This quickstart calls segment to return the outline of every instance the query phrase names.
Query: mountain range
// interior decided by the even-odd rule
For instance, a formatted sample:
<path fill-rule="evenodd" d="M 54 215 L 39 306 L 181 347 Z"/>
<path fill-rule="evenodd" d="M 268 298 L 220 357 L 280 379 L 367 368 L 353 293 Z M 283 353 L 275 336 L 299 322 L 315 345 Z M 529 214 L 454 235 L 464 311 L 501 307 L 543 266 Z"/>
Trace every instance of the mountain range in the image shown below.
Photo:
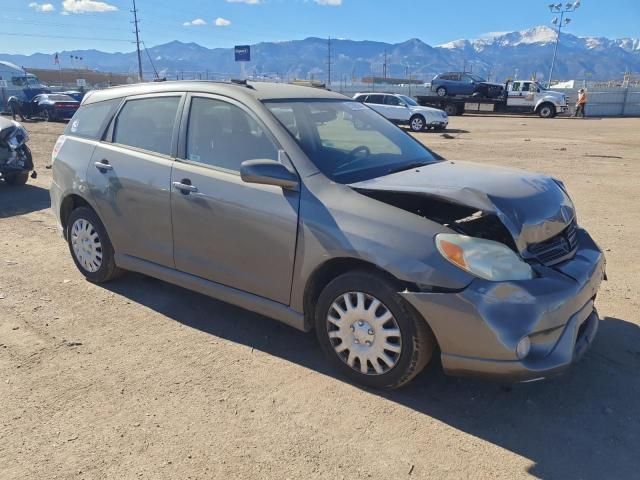
<path fill-rule="evenodd" d="M 438 72 L 465 69 L 498 82 L 516 74 L 525 79 L 535 75 L 541 80 L 547 77 L 556 40 L 556 31 L 546 26 L 538 26 L 526 30 L 511 32 L 495 32 L 474 40 L 461 39 L 435 46 L 431 46 L 416 38 L 397 44 L 372 41 L 359 41 L 344 39 L 331 39 L 331 74 L 333 82 L 366 76 L 382 76 L 386 57 L 387 76 L 429 80 Z M 640 38 L 611 39 L 600 37 L 580 37 L 567 33 L 562 33 L 554 75 L 556 79 L 583 79 L 604 80 L 621 78 L 625 71 L 640 72 Z M 311 37 L 306 39 L 278 42 L 263 42 L 251 46 L 252 61 L 244 66 L 246 74 L 271 77 L 327 80 L 328 39 Z M 240 64 L 235 62 L 232 48 L 207 48 L 197 44 L 174 41 L 152 47 L 143 53 L 143 68 L 149 78 L 154 68 L 167 78 L 212 78 L 236 76 L 240 73 Z M 96 50 L 72 50 L 59 53 L 63 68 L 71 67 L 70 56 L 81 57 L 83 66 L 96 70 L 134 74 L 137 70 L 137 57 L 135 52 L 109 53 Z M 31 55 L 0 54 L 1 59 L 29 68 L 55 68 L 52 54 L 36 53 Z"/>

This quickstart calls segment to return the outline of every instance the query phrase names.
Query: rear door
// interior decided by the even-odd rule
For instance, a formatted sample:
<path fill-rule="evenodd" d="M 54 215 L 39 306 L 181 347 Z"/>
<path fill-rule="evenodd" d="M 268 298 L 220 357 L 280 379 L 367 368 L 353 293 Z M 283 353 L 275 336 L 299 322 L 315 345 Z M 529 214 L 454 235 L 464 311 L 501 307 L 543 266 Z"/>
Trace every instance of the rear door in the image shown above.
<path fill-rule="evenodd" d="M 508 105 L 511 107 L 524 108 L 529 107 L 533 107 L 534 103 L 534 92 L 530 90 L 531 86 L 531 82 L 514 81 L 509 85 L 508 96 Z"/>
<path fill-rule="evenodd" d="M 365 104 L 384 116 L 387 117 L 384 102 L 384 94 L 370 94 L 367 98 Z"/>
<path fill-rule="evenodd" d="M 275 186 L 244 183 L 240 176 L 240 164 L 246 160 L 265 158 L 289 163 L 264 125 L 243 105 L 227 98 L 213 95 L 194 94 L 189 98 L 182 122 L 179 160 L 175 163 L 172 173 L 171 209 L 173 224 L 175 265 L 178 270 L 289 305 L 298 222 L 299 193 Z"/>
<path fill-rule="evenodd" d="M 184 95 L 180 93 L 128 97 L 116 115 L 107 134 L 107 140 L 99 143 L 94 152 L 87 173 L 90 192 L 117 252 L 173 268 L 173 248 L 170 206 L 170 182 L 172 165 L 177 143 L 177 119 L 182 107 Z"/>

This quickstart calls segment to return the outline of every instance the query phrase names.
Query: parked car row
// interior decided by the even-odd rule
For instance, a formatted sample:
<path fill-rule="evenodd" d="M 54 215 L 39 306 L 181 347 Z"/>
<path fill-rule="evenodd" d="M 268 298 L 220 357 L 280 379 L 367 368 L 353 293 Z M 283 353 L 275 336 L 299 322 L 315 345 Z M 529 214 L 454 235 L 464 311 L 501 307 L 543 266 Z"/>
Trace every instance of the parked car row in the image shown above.
<path fill-rule="evenodd" d="M 372 110 L 386 104 L 444 126 L 447 118 L 425 109 L 415 110 L 408 98 L 364 93 L 363 103 L 326 90 L 281 84 L 258 83 L 166 82 L 112 88 L 90 93 L 56 143 L 52 155 L 51 205 L 76 267 L 89 281 L 99 283 L 115 279 L 125 270 L 141 272 L 274 318 L 303 331 L 314 330 L 329 362 L 349 379 L 373 387 L 395 388 L 410 382 L 438 353 L 445 373 L 495 378 L 507 382 L 539 379 L 560 373 L 580 358 L 594 340 L 599 323 L 594 301 L 605 274 L 605 257 L 587 232 L 578 225 L 574 206 L 563 183 L 544 175 L 444 159 Z M 404 105 L 389 105 L 394 97 Z"/>

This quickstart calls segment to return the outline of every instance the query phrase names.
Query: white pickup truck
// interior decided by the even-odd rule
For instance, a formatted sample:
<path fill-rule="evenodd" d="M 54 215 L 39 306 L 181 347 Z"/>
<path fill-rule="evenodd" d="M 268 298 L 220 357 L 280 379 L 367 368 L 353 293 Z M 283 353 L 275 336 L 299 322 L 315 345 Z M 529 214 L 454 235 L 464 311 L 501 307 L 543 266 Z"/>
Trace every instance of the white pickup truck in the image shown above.
<path fill-rule="evenodd" d="M 495 98 L 484 98 L 476 93 L 472 96 L 415 96 L 420 105 L 443 109 L 449 115 L 460 115 L 465 112 L 472 113 L 484 112 L 497 113 L 535 113 L 544 118 L 554 118 L 557 114 L 568 112 L 567 96 L 560 92 L 551 91 L 534 81 L 527 81 L 518 80 L 507 82 L 501 95 Z"/>

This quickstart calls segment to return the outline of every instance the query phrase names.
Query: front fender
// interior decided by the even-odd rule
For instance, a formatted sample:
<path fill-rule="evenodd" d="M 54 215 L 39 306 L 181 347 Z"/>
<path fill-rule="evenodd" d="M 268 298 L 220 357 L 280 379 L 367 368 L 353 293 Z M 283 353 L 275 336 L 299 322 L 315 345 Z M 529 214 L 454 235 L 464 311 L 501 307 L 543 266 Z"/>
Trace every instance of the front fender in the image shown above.
<path fill-rule="evenodd" d="M 304 290 L 309 277 L 324 263 L 333 259 L 354 259 L 373 265 L 404 282 L 425 286 L 455 290 L 465 288 L 473 279 L 470 275 L 447 261 L 438 253 L 433 238 L 438 233 L 451 231 L 447 228 L 425 218 L 358 193 L 348 186 L 335 184 L 324 184 L 307 179 L 301 191 L 300 216 L 291 302 L 291 307 L 298 311 L 303 311 Z"/>
<path fill-rule="evenodd" d="M 554 105 L 556 107 L 560 107 L 565 106 L 559 98 L 552 96 L 546 95 L 537 101 L 535 108 L 536 112 L 540 106 L 541 105 L 545 103 L 550 103 Z"/>

